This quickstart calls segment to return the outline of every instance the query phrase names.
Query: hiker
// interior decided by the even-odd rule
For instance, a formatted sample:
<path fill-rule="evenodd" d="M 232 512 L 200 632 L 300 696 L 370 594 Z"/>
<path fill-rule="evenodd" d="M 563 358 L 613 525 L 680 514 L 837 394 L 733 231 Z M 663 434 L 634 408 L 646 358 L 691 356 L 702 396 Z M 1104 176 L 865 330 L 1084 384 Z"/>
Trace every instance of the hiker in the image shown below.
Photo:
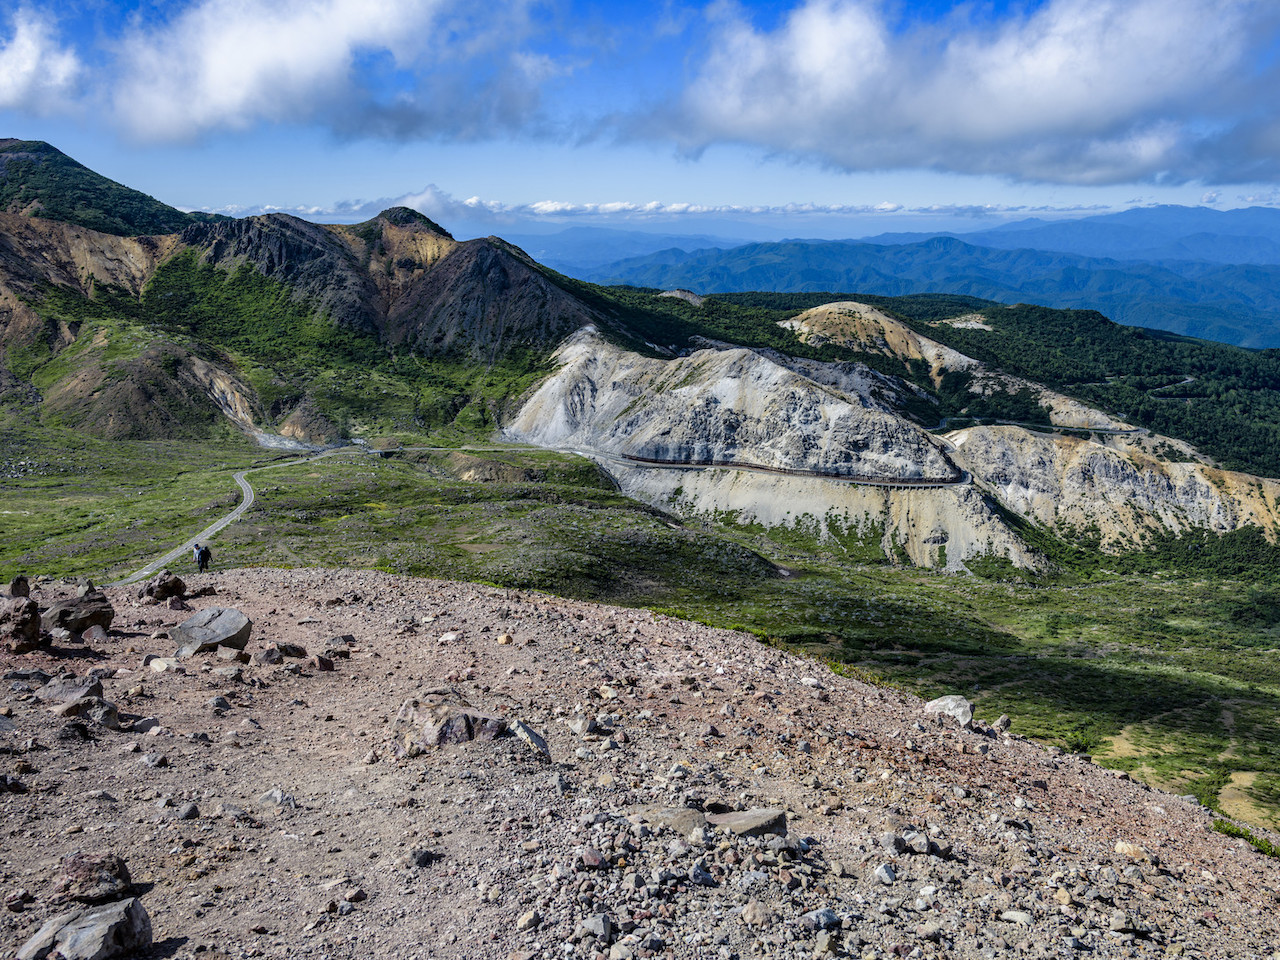
<path fill-rule="evenodd" d="M 193 558 L 193 562 L 199 565 L 200 559 L 201 546 L 198 542 L 194 544 L 192 558 Z"/>
<path fill-rule="evenodd" d="M 211 550 L 206 546 L 198 546 L 196 553 L 196 558 L 198 566 L 200 572 L 206 572 L 209 563 L 211 559 Z"/>

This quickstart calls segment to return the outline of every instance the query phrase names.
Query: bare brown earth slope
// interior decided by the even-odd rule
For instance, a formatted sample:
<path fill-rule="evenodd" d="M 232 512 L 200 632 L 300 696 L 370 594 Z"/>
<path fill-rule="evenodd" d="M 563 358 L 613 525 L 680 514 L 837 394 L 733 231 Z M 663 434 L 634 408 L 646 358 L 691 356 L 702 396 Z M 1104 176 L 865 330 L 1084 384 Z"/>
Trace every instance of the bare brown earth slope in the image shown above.
<path fill-rule="evenodd" d="M 82 887 L 67 857 L 122 857 L 153 929 L 152 957 L 524 957 L 1273 957 L 1279 937 L 1280 862 L 1212 831 L 1204 808 L 1023 740 L 978 721 L 971 730 L 928 714 L 919 700 L 842 677 L 740 635 L 646 613 L 470 585 L 340 571 L 243 570 L 189 576 L 190 608 L 236 607 L 253 621 L 248 665 L 207 652 L 173 663 L 175 628 L 193 612 L 139 601 L 131 589 L 108 589 L 117 616 L 104 637 L 4 660 L 0 724 L 6 791 L 0 793 L 0 956 L 10 957 Z M 402 705 L 413 697 L 423 710 L 439 699 L 470 703 L 476 729 L 521 721 L 546 740 L 549 757 L 513 735 L 396 751 L 423 730 L 396 724 Z M 106 725 L 53 713 L 40 674 L 101 677 L 102 697 L 119 711 Z M 74 585 L 43 582 L 32 591 L 41 608 L 74 592 Z"/>

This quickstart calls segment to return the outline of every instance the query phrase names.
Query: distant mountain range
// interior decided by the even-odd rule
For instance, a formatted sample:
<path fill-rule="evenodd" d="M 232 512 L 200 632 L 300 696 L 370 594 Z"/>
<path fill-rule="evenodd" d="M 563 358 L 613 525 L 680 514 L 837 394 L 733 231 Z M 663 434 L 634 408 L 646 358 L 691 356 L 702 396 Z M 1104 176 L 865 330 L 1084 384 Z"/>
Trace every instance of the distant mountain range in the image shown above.
<path fill-rule="evenodd" d="M 1123 212 L 1062 221 L 1022 220 L 989 230 L 960 234 L 903 233 L 864 238 L 865 242 L 884 244 L 911 244 L 947 234 L 972 245 L 1004 249 L 1031 249 L 1075 254 L 1083 257 L 1151 261 L 1197 261 L 1226 264 L 1280 264 L 1280 210 L 1258 207 L 1221 211 L 1205 207 L 1165 205 L 1127 210 Z"/>
<path fill-rule="evenodd" d="M 1220 212 L 1204 208 L 1162 206 L 1064 222 L 1024 221 L 980 233 L 957 235 L 888 234 L 866 241 L 790 241 L 748 244 L 727 249 L 695 249 L 691 243 L 574 273 L 595 283 L 690 289 L 699 294 L 756 291 L 803 292 L 836 291 L 887 296 L 927 293 L 963 294 L 1008 303 L 1027 302 L 1056 307 L 1098 310 L 1118 322 L 1251 347 L 1280 347 L 1280 211 L 1262 208 Z"/>
<path fill-rule="evenodd" d="M 752 242 L 747 239 L 701 234 L 653 233 L 642 231 L 580 226 L 548 234 L 509 234 L 504 238 L 526 251 L 531 257 L 556 270 L 572 276 L 602 267 L 621 259 L 642 256 L 671 248 L 696 249 L 737 247 Z"/>

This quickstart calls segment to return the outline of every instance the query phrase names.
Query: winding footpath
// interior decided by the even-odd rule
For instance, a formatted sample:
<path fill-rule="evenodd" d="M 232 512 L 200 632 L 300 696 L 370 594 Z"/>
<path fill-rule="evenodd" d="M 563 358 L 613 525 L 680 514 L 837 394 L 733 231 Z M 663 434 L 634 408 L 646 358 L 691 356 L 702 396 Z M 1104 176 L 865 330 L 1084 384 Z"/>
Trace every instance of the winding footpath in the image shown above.
<path fill-rule="evenodd" d="M 128 577 L 111 583 L 106 586 L 125 586 L 147 579 L 185 554 L 190 554 L 196 544 L 207 541 L 219 532 L 242 517 L 255 503 L 255 493 L 247 478 L 249 473 L 312 462 L 340 451 L 326 451 L 318 455 L 285 461 L 239 471 L 232 476 L 242 492 L 241 501 L 233 510 L 167 553 L 151 562 Z"/>

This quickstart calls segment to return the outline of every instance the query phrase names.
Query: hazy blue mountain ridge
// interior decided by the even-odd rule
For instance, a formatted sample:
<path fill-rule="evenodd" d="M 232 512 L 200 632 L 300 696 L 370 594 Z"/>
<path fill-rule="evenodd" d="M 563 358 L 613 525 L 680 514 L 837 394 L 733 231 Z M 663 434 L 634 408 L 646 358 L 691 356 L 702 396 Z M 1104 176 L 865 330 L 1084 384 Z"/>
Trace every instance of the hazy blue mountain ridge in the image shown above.
<path fill-rule="evenodd" d="M 854 241 L 793 241 L 751 244 L 727 250 L 667 250 L 579 274 L 594 282 L 662 288 L 687 288 L 699 293 L 769 290 L 789 292 L 852 291 L 891 297 L 917 293 L 956 293 L 1007 303 L 1027 302 L 1062 308 L 1095 309 L 1119 322 L 1252 347 L 1280 347 L 1280 266 L 1173 261 L 1128 261 L 1027 248 L 1001 249 L 979 246 L 951 236 L 936 236 L 911 244 L 882 244 Z"/>

